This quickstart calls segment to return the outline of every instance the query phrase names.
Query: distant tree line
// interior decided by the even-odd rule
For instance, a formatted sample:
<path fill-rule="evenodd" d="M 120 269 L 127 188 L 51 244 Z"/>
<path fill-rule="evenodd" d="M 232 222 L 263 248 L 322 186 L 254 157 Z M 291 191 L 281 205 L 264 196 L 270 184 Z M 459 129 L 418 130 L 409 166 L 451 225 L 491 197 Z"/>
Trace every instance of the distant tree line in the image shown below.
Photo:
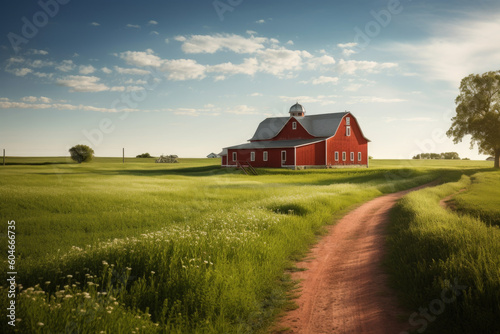
<path fill-rule="evenodd" d="M 154 158 L 148 153 L 142 153 L 144 154 L 140 154 L 135 157 L 137 158 Z"/>
<path fill-rule="evenodd" d="M 460 158 L 458 153 L 456 152 L 446 152 L 444 153 L 423 153 L 415 155 L 412 159 L 455 159 L 459 160 Z"/>

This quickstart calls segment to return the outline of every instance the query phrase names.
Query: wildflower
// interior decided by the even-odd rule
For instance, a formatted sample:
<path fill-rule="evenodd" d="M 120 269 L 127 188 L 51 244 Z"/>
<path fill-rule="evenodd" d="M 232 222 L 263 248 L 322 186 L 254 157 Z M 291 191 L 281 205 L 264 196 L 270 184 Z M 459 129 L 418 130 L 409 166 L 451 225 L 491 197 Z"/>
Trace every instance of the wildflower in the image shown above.
<path fill-rule="evenodd" d="M 67 275 L 67 278 L 72 278 L 74 276 L 71 275 Z"/>
<path fill-rule="evenodd" d="M 37 325 L 40 326 L 44 326 L 44 323 L 40 322 L 38 322 Z"/>
<path fill-rule="evenodd" d="M 45 284 L 48 285 L 52 283 L 50 281 L 46 281 Z"/>
<path fill-rule="evenodd" d="M 150 273 L 154 275 L 155 273 L 155 271 L 150 271 L 152 272 Z"/>

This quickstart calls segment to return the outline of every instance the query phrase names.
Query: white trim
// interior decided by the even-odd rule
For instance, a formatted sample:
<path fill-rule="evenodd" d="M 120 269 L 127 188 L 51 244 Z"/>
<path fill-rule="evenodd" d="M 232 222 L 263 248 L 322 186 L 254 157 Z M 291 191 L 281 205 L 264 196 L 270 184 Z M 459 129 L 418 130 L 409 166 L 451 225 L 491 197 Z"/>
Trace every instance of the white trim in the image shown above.
<path fill-rule="evenodd" d="M 250 152 L 250 159 L 252 162 L 255 161 L 255 151 L 251 151 L 253 152 Z"/>
<path fill-rule="evenodd" d="M 286 157 L 287 159 L 286 154 L 286 150 L 282 150 L 281 153 L 280 157 L 281 161 L 281 165 L 283 166 L 284 161 L 286 164 Z M 284 154 L 285 159 L 283 159 L 283 152 Z"/>
<path fill-rule="evenodd" d="M 354 152 L 350 152 L 350 161 L 355 161 L 355 156 Z"/>
<path fill-rule="evenodd" d="M 268 151 L 263 151 L 263 161 L 267 162 L 268 160 Z"/>
<path fill-rule="evenodd" d="M 232 161 L 235 162 L 237 161 L 237 152 L 232 152 Z"/>
<path fill-rule="evenodd" d="M 350 116 L 347 116 L 346 119 L 346 125 L 349 126 L 350 126 Z"/>
<path fill-rule="evenodd" d="M 362 159 L 362 152 L 358 152 L 358 161 L 361 161 Z"/>
<path fill-rule="evenodd" d="M 342 161 L 346 161 L 346 158 L 347 156 L 345 151 L 343 151 L 342 154 Z"/>
<path fill-rule="evenodd" d="M 325 165 L 328 165 L 328 157 L 327 144 L 327 140 L 325 140 Z"/>
<path fill-rule="evenodd" d="M 351 127 L 350 126 L 346 126 L 346 136 L 350 136 L 351 134 Z"/>
<path fill-rule="evenodd" d="M 335 151 L 335 161 L 339 161 L 340 156 L 338 151 Z"/>
<path fill-rule="evenodd" d="M 296 130 L 297 128 L 297 122 L 295 121 L 293 122 L 292 123 L 292 130 Z"/>
<path fill-rule="evenodd" d="M 294 166 L 296 166 L 296 147 L 294 147 Z"/>

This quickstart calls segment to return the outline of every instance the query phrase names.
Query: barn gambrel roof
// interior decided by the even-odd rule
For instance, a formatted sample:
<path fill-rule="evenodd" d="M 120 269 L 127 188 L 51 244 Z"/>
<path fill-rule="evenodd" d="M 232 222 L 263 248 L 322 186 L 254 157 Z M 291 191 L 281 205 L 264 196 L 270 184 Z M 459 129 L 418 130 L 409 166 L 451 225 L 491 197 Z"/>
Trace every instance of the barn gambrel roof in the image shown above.
<path fill-rule="evenodd" d="M 325 140 L 327 138 L 314 138 L 312 139 L 302 139 L 286 140 L 262 141 L 258 141 L 237 145 L 225 148 L 227 153 L 227 149 L 257 149 L 280 148 L 285 148 L 298 147 L 315 143 Z"/>
<path fill-rule="evenodd" d="M 304 128 L 308 133 L 315 137 L 330 137 L 334 136 L 340 124 L 343 117 L 350 112 L 341 112 L 337 113 L 330 113 L 326 114 L 310 115 L 302 117 L 294 117 Z M 266 119 L 260 123 L 254 135 L 249 141 L 260 140 L 268 140 L 274 138 L 282 129 L 291 117 L 273 117 Z"/>

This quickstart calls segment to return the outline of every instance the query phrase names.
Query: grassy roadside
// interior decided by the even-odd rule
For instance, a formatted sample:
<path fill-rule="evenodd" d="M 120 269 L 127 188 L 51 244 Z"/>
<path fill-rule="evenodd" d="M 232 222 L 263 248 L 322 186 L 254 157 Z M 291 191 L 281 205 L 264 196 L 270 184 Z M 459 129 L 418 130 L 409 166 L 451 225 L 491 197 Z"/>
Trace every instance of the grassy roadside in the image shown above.
<path fill-rule="evenodd" d="M 393 284 L 407 308 L 414 311 L 408 314 L 407 320 L 415 332 L 438 333 L 500 333 L 500 240 L 500 229 L 467 214 L 463 209 L 459 214 L 439 207 L 439 200 L 464 188 L 471 188 L 476 196 L 478 189 L 488 189 L 495 192 L 495 182 L 489 182 L 490 179 L 498 180 L 499 172 L 487 172 L 473 175 L 475 182 L 471 187 L 471 178 L 463 174 L 459 180 L 456 175 L 449 175 L 449 182 L 439 186 L 418 191 L 405 196 L 393 210 L 388 241 L 389 249 L 387 263 Z M 496 206 L 488 206 L 489 212 L 498 212 L 500 208 Z M 491 203 L 485 191 L 482 204 Z M 459 196 L 467 197 L 468 191 Z"/>

